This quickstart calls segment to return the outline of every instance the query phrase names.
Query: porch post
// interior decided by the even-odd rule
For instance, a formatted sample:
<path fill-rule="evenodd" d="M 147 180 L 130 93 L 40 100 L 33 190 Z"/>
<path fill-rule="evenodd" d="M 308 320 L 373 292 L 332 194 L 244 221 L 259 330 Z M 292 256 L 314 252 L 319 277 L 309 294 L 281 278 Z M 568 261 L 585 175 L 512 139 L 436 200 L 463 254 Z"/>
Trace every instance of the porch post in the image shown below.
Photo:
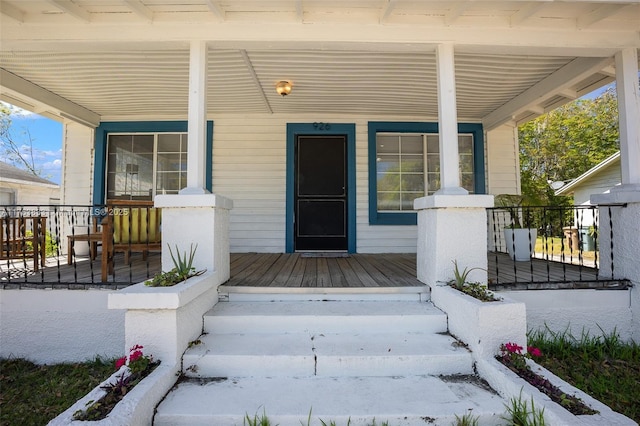
<path fill-rule="evenodd" d="M 638 75 L 638 57 L 636 47 L 623 49 L 615 55 L 617 90 L 619 113 L 619 123 L 622 181 L 623 188 L 640 191 L 640 103 Z"/>
<path fill-rule="evenodd" d="M 640 341 L 640 265 L 636 256 L 640 251 L 640 234 L 637 230 L 640 225 L 640 150 L 640 89 L 638 79 L 638 59 L 636 47 L 622 49 L 615 56 L 619 118 L 621 172 L 622 184 L 612 188 L 608 194 L 595 194 L 591 196 L 591 203 L 599 205 L 599 238 L 598 242 L 601 264 L 600 275 L 605 277 L 630 279 L 632 283 L 631 298 L 632 321 L 629 330 L 621 330 L 622 335 L 629 335 L 636 341 Z"/>
<path fill-rule="evenodd" d="M 439 135 L 440 163 L 440 171 L 441 187 L 436 194 L 465 195 L 469 193 L 460 186 L 458 142 L 458 131 L 454 56 L 454 47 L 450 44 L 442 44 L 437 46 L 436 55 Z"/>
<path fill-rule="evenodd" d="M 199 194 L 210 193 L 206 188 L 206 145 L 207 83 L 207 46 L 206 41 L 191 41 L 190 52 L 189 78 L 188 115 L 188 140 L 187 159 L 188 163 L 187 174 L 187 185 L 179 194 Z"/>

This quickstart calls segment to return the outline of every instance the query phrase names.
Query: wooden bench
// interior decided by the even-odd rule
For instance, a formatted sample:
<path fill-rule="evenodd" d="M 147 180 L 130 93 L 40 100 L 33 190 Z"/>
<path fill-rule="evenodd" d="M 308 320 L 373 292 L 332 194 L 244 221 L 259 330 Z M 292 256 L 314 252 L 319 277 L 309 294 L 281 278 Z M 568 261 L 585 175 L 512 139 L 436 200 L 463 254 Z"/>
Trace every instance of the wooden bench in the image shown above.
<path fill-rule="evenodd" d="M 24 259 L 28 258 L 33 259 L 33 266 L 35 272 L 40 266 L 44 267 L 46 259 L 46 246 L 45 242 L 46 226 L 46 217 L 40 216 L 24 216 L 20 217 L 0 217 L 0 259 L 7 260 Z"/>
<path fill-rule="evenodd" d="M 115 252 L 125 252 L 125 263 L 130 263 L 130 253 L 135 252 L 141 252 L 145 260 L 149 251 L 161 251 L 161 209 L 154 208 L 152 201 L 109 200 L 107 204 L 107 215 L 102 222 L 103 231 L 102 236 L 102 281 L 106 282 L 109 275 L 113 275 L 114 271 L 113 261 Z"/>

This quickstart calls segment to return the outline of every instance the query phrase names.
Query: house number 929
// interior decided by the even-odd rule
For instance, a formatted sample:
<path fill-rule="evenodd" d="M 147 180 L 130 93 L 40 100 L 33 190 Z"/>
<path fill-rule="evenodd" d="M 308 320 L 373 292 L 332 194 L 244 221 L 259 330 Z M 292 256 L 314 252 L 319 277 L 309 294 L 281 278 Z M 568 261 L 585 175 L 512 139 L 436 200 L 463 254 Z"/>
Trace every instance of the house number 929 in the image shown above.
<path fill-rule="evenodd" d="M 319 122 L 314 122 L 313 125 L 314 129 L 322 131 L 326 131 L 330 130 L 331 127 L 329 123 Z"/>

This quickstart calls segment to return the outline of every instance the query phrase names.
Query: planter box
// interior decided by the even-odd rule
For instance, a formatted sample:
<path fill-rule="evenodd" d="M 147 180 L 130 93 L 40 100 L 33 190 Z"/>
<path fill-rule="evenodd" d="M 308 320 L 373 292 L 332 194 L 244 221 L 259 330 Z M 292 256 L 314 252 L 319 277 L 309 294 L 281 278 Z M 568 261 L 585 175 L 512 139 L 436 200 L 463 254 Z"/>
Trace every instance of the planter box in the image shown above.
<path fill-rule="evenodd" d="M 504 231 L 505 242 L 508 254 L 512 260 L 519 261 L 527 261 L 531 259 L 535 246 L 537 235 L 537 229 L 505 228 Z"/>
<path fill-rule="evenodd" d="M 73 414 L 79 410 L 85 410 L 91 401 L 97 401 L 106 395 L 106 391 L 100 387 L 110 383 L 114 383 L 122 370 L 118 371 L 50 422 L 48 426 L 76 425 L 117 426 L 144 426 L 151 425 L 156 406 L 176 382 L 178 370 L 175 366 L 169 366 L 161 364 L 153 372 L 134 387 L 114 408 L 106 418 L 98 421 L 85 421 L 73 420 Z"/>
<path fill-rule="evenodd" d="M 526 360 L 533 372 L 543 377 L 568 395 L 574 395 L 583 401 L 586 405 L 599 412 L 598 414 L 577 416 L 572 414 L 508 368 L 492 356 L 478 361 L 476 365 L 478 372 L 489 384 L 494 389 L 505 399 L 517 398 L 521 396 L 523 401 L 530 402 L 532 398 L 537 408 L 544 407 L 547 424 L 569 426 L 597 426 L 601 425 L 616 426 L 628 426 L 637 425 L 634 421 L 621 414 L 614 411 L 606 405 L 568 383 L 534 362 L 530 360 Z"/>
<path fill-rule="evenodd" d="M 453 335 L 466 343 L 476 356 L 492 356 L 497 353 L 501 344 L 509 341 L 517 343 L 522 346 L 526 346 L 526 315 L 525 304 L 503 297 L 502 301 L 488 302 L 483 302 L 459 291 L 447 285 L 433 286 L 431 292 L 432 303 L 447 314 L 449 331 Z"/>

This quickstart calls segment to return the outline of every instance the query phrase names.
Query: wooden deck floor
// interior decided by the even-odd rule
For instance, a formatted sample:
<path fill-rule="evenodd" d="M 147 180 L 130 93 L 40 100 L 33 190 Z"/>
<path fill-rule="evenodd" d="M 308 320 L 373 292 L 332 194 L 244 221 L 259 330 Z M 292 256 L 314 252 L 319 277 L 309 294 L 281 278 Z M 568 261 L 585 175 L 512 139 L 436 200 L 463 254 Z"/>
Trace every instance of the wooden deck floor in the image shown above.
<path fill-rule="evenodd" d="M 310 257 L 304 254 L 283 254 L 243 253 L 231 255 L 231 279 L 224 284 L 228 286 L 283 287 L 408 287 L 425 285 L 416 279 L 416 254 L 353 254 L 343 257 Z M 150 253 L 147 263 L 138 255 L 133 255 L 131 266 L 125 264 L 121 258 L 116 258 L 116 276 L 110 276 L 108 283 L 100 283 L 100 260 L 90 261 L 86 259 L 71 265 L 66 265 L 66 257 L 58 259 L 52 258 L 47 259 L 47 266 L 35 272 L 24 266 L 23 262 L 15 261 L 10 265 L 5 261 L 0 262 L 0 288 L 12 288 L 18 285 L 56 284 L 63 287 L 69 283 L 78 283 L 82 285 L 110 285 L 121 286 L 146 280 L 161 270 L 161 258 L 159 253 Z M 488 253 L 490 284 L 561 281 L 596 281 L 596 269 L 534 259 L 532 262 L 512 262 L 506 254 Z"/>
<path fill-rule="evenodd" d="M 363 254 L 352 254 L 345 257 L 308 257 L 303 254 L 257 254 L 231 254 L 231 279 L 224 285 L 231 286 L 283 287 L 380 287 L 423 286 L 424 284 L 417 280 L 415 254 L 387 254 L 383 255 Z"/>

